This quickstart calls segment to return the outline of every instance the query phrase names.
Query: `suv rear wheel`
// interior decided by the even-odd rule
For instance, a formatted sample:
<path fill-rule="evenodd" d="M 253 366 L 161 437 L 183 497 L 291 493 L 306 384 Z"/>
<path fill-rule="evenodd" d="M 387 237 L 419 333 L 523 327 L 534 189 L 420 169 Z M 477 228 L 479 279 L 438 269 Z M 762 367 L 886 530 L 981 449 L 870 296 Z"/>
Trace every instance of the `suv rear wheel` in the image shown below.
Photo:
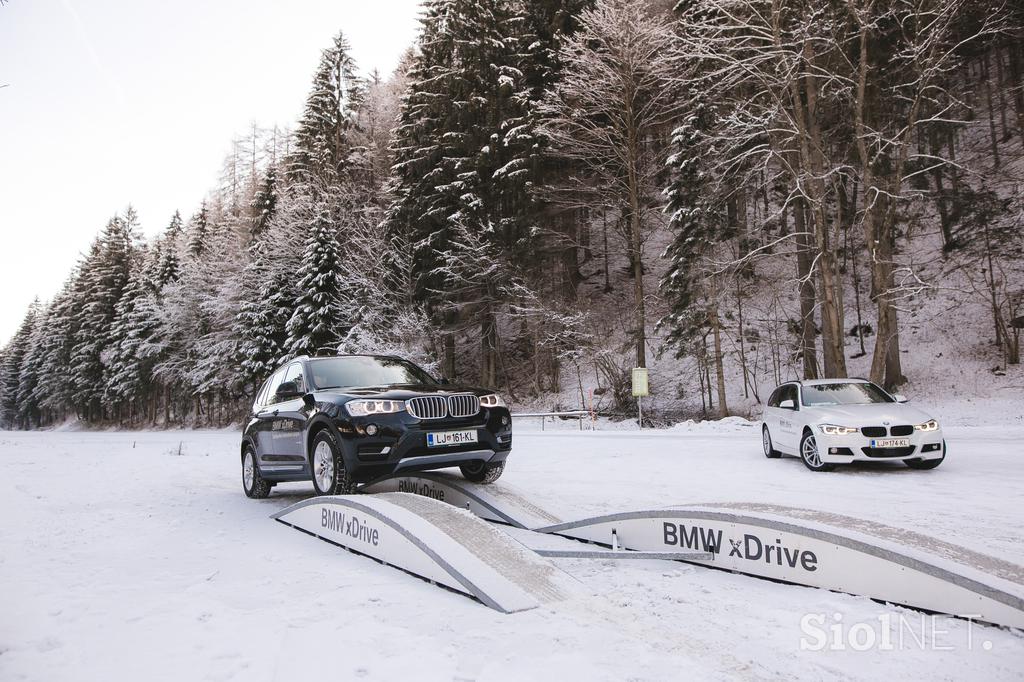
<path fill-rule="evenodd" d="M 350 494 L 355 491 L 355 487 L 349 474 L 346 469 L 340 449 L 336 444 L 330 432 L 322 429 L 315 437 L 312 444 L 311 464 L 313 485 L 317 495 L 335 495 Z"/>
<path fill-rule="evenodd" d="M 269 496 L 272 484 L 263 479 L 256 464 L 254 452 L 251 446 L 247 446 L 242 457 L 242 475 L 243 489 L 247 497 L 255 499 L 263 499 Z"/>

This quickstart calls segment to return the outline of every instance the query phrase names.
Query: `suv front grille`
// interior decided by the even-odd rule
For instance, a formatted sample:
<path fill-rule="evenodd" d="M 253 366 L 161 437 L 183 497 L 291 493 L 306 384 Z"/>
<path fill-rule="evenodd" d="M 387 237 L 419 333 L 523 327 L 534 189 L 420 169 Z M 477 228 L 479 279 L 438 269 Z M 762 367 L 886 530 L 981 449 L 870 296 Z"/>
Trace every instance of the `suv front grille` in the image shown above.
<path fill-rule="evenodd" d="M 862 427 L 861 430 L 862 434 L 867 437 L 877 438 L 886 436 L 887 432 L 886 428 L 882 426 L 872 426 L 868 427 Z"/>
<path fill-rule="evenodd" d="M 457 394 L 449 396 L 425 396 L 412 398 L 406 401 L 406 409 L 413 417 L 424 420 L 439 419 L 447 417 L 462 418 L 476 416 L 480 411 L 480 402 L 477 396 L 470 394 Z"/>
<path fill-rule="evenodd" d="M 915 428 L 911 425 L 899 425 L 891 427 L 890 432 L 891 436 L 907 436 L 913 434 Z"/>
<path fill-rule="evenodd" d="M 447 402 L 443 396 L 425 396 L 412 398 L 406 401 L 406 408 L 410 415 L 416 418 L 425 420 L 432 419 L 441 419 L 447 416 Z"/>
<path fill-rule="evenodd" d="M 480 402 L 477 396 L 470 394 L 460 394 L 448 396 L 448 408 L 450 416 L 455 417 L 467 417 L 474 416 L 480 412 Z"/>

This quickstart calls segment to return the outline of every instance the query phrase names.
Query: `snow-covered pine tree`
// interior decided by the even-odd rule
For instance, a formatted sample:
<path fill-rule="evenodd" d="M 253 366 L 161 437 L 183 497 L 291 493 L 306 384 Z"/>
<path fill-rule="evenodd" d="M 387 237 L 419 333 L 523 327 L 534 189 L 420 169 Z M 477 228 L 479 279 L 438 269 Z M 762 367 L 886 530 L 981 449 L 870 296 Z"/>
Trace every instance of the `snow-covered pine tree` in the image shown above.
<path fill-rule="evenodd" d="M 3 355 L 3 363 L 0 367 L 0 382 L 2 386 L 0 402 L 0 424 L 9 429 L 17 427 L 19 423 L 19 402 L 20 380 L 23 366 L 39 313 L 39 302 L 37 298 L 30 306 L 17 331 L 5 348 Z"/>
<path fill-rule="evenodd" d="M 194 258 L 200 257 L 208 245 L 209 235 L 209 213 L 206 201 L 204 199 L 198 212 L 192 218 L 189 223 L 187 237 L 187 249 L 189 254 Z"/>
<path fill-rule="evenodd" d="M 98 419 L 104 416 L 103 396 L 105 381 L 105 354 L 109 349 L 110 333 L 118 302 L 128 282 L 132 260 L 138 247 L 138 226 L 136 212 L 130 206 L 123 217 L 117 215 L 109 221 L 81 268 L 83 303 L 79 311 L 70 369 L 73 386 L 72 399 L 80 415 L 88 419 Z"/>
<path fill-rule="evenodd" d="M 438 321 L 452 327 L 459 315 L 470 317 L 461 323 L 478 324 L 485 339 L 481 380 L 493 384 L 497 339 L 496 310 L 490 307 L 466 308 L 458 314 L 459 300 L 445 293 L 448 262 L 442 256 L 458 246 L 453 239 L 454 230 L 472 229 L 498 249 L 500 263 L 529 262 L 531 240 L 535 233 L 535 205 L 529 190 L 537 152 L 530 116 L 530 87 L 523 71 L 525 24 L 520 5 L 496 0 L 449 0 L 426 3 L 417 59 L 409 74 L 410 85 L 404 102 L 395 141 L 394 189 L 395 199 L 388 216 L 389 242 L 405 242 L 412 246 L 416 301 L 428 304 Z"/>
<path fill-rule="evenodd" d="M 157 238 L 151 263 L 154 272 L 150 278 L 150 285 L 153 292 L 160 291 L 169 283 L 177 280 L 180 274 L 181 264 L 180 260 L 181 242 L 184 229 L 182 219 L 179 211 L 175 211 L 169 224 L 163 234 Z"/>
<path fill-rule="evenodd" d="M 70 375 L 70 360 L 77 329 L 79 311 L 85 300 L 80 297 L 81 275 L 79 264 L 48 306 L 48 313 L 42 343 L 39 377 L 36 389 L 36 401 L 51 419 L 62 418 L 71 405 L 73 384 Z"/>
<path fill-rule="evenodd" d="M 294 184 L 281 194 L 277 202 L 275 212 L 264 231 L 255 237 L 248 250 L 249 259 L 244 268 L 240 284 L 240 303 L 234 318 L 235 334 L 239 341 L 239 363 L 245 380 L 253 387 L 263 381 L 278 365 L 286 354 L 287 324 L 293 315 L 295 302 L 299 294 L 295 274 L 301 266 L 303 249 L 312 219 L 312 199 L 303 184 Z"/>
<path fill-rule="evenodd" d="M 40 426 L 41 412 L 38 396 L 38 390 L 40 375 L 44 354 L 49 312 L 48 307 L 40 305 L 35 301 L 38 312 L 34 321 L 22 361 L 18 383 L 17 402 L 17 416 L 22 428 L 26 429 Z"/>
<path fill-rule="evenodd" d="M 717 210 L 711 204 L 710 194 L 711 190 L 705 162 L 706 157 L 711 151 L 706 144 L 705 133 L 713 123 L 713 113 L 705 103 L 699 102 L 672 133 L 672 154 L 666 161 L 671 173 L 669 185 L 665 190 L 672 240 L 661 255 L 669 264 L 661 283 L 661 291 L 671 311 L 659 321 L 658 326 L 667 331 L 666 342 L 677 346 L 677 352 L 682 353 L 695 334 L 706 327 L 706 317 L 702 289 L 707 273 L 700 261 L 721 238 L 724 226 Z"/>
<path fill-rule="evenodd" d="M 119 421 L 131 420 L 136 416 L 149 387 L 149 367 L 142 364 L 139 351 L 142 344 L 148 341 L 156 326 L 156 321 L 145 308 L 152 295 L 145 276 L 145 268 L 140 264 L 136 264 L 131 271 L 128 282 L 115 308 L 115 314 L 111 325 L 105 372 L 105 384 L 104 395 L 105 403 Z M 158 254 L 146 254 L 145 259 L 158 259 Z"/>
<path fill-rule="evenodd" d="M 316 202 L 313 207 L 313 214 L 300 268 L 296 274 L 298 295 L 294 305 L 294 312 L 287 324 L 286 353 L 292 357 L 304 354 L 314 354 L 319 350 L 334 347 L 350 328 L 353 322 L 347 317 L 343 302 L 348 299 L 349 292 L 343 291 L 343 281 L 341 275 L 344 267 L 334 219 L 327 204 L 323 202 Z"/>
<path fill-rule="evenodd" d="M 715 122 L 715 111 L 701 99 L 697 99 L 680 126 L 673 131 L 671 156 L 666 160 L 672 177 L 665 192 L 668 199 L 669 225 L 674 237 L 661 256 L 670 263 L 661 281 L 661 291 L 671 310 L 658 323 L 658 328 L 667 330 L 666 342 L 675 347 L 677 356 L 698 355 L 702 362 L 715 365 L 719 415 L 728 415 L 723 362 L 722 339 L 718 309 L 718 289 L 716 282 L 720 276 L 710 262 L 717 244 L 735 236 L 726 219 L 723 202 L 716 200 L 714 179 L 710 177 L 707 160 L 716 153 L 707 136 Z M 712 335 L 713 357 L 708 359 L 705 338 Z M 699 350 L 695 348 L 696 339 L 700 339 Z"/>
<path fill-rule="evenodd" d="M 329 47 L 323 51 L 301 119 L 294 135 L 294 149 L 287 163 L 289 177 L 295 181 L 321 186 L 334 185 L 362 170 L 353 153 L 352 133 L 356 125 L 358 110 L 363 100 L 365 89 L 362 80 L 358 77 L 347 39 L 339 32 Z"/>
<path fill-rule="evenodd" d="M 258 240 L 267 228 L 274 216 L 277 208 L 278 199 L 277 170 L 272 164 L 267 169 L 255 193 L 251 206 L 251 216 L 250 238 L 254 241 Z"/>

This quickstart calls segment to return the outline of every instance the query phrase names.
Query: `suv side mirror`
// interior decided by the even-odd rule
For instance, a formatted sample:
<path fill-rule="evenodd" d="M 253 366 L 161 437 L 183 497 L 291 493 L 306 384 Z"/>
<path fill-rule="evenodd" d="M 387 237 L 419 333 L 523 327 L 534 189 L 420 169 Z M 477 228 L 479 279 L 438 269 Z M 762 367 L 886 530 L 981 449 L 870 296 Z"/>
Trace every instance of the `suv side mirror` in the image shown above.
<path fill-rule="evenodd" d="M 779 404 L 780 409 L 795 409 L 795 402 L 791 399 L 782 400 Z"/>
<path fill-rule="evenodd" d="M 283 400 L 292 399 L 300 396 L 301 394 L 295 381 L 285 381 L 280 384 L 276 392 L 276 398 Z"/>
<path fill-rule="evenodd" d="M 908 402 L 908 398 L 905 396 L 901 394 L 894 394 L 893 396 L 897 403 L 904 403 Z"/>

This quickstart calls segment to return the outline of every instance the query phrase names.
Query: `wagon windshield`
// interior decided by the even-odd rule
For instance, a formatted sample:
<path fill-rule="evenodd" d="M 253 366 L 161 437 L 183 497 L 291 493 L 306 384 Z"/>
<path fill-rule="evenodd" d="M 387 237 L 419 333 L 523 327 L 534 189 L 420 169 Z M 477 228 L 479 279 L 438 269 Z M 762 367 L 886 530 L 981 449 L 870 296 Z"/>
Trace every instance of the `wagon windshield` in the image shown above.
<path fill-rule="evenodd" d="M 852 405 L 896 402 L 894 399 L 877 386 L 871 383 L 840 383 L 824 384 L 802 387 L 803 405 L 808 406 Z"/>
<path fill-rule="evenodd" d="M 371 356 L 352 356 L 346 357 L 313 359 L 309 362 L 314 386 L 318 389 L 324 389 L 402 384 L 437 384 L 436 380 L 423 370 L 415 365 L 399 358 Z"/>

